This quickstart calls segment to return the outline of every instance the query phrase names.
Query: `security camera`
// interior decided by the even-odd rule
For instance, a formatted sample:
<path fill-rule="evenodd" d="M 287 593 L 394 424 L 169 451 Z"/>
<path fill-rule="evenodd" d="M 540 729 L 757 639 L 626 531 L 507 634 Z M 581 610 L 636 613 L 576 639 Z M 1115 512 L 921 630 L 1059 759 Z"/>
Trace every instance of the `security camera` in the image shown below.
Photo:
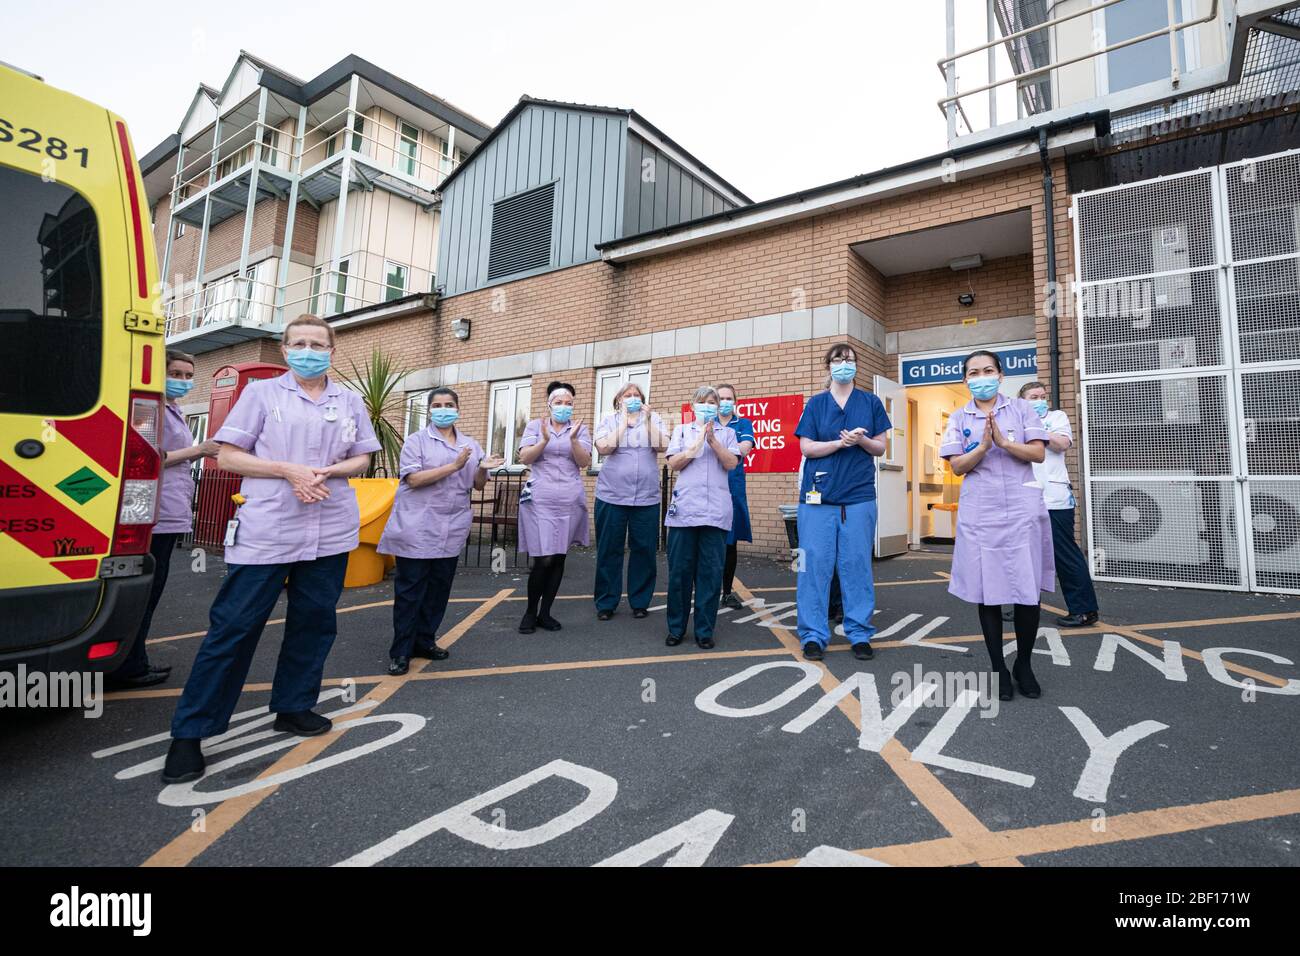
<path fill-rule="evenodd" d="M 959 304 L 964 307 L 969 307 L 973 305 L 975 301 L 975 294 L 972 292 L 968 292 L 959 294 L 958 299 Z"/>

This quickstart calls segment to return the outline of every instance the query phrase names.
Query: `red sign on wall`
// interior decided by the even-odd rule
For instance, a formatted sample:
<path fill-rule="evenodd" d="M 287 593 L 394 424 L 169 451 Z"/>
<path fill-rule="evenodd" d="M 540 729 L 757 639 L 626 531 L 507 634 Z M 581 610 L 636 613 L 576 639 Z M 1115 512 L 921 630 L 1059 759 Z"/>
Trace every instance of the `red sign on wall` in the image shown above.
<path fill-rule="evenodd" d="M 756 443 L 754 449 L 746 459 L 745 465 L 747 473 L 794 473 L 798 471 L 801 458 L 798 440 L 794 434 L 804 407 L 804 398 L 801 394 L 743 399 L 737 403 L 736 416 L 750 420 L 753 424 Z M 682 422 L 691 422 L 695 418 L 690 403 L 682 403 Z"/>

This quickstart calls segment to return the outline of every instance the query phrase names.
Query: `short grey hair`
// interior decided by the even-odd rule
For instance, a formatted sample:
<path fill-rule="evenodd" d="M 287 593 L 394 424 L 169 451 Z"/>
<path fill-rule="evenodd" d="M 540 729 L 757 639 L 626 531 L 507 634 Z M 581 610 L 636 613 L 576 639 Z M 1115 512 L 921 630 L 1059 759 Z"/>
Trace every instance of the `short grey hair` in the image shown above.
<path fill-rule="evenodd" d="M 705 386 L 697 388 L 693 395 L 692 403 L 700 403 L 706 401 L 710 396 L 715 404 L 719 401 L 716 389 L 712 386 Z"/>

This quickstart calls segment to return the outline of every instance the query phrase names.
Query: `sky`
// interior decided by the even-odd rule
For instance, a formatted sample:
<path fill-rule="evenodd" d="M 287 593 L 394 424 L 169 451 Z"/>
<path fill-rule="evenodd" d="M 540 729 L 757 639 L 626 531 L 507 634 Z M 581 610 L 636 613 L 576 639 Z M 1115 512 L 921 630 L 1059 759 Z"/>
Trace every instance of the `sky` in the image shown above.
<path fill-rule="evenodd" d="M 944 0 L 913 0 L 899 4 L 870 0 L 801 0 L 797 3 L 616 0 L 402 2 L 321 0 L 310 5 L 226 0 L 216 4 L 45 0 L 7 6 L 0 59 L 41 75 L 49 83 L 102 104 L 126 118 L 140 156 L 177 129 L 200 81 L 220 87 L 242 48 L 302 79 L 309 79 L 352 52 L 494 125 L 522 95 L 635 109 L 752 199 L 770 198 L 945 150 L 945 122 L 936 104 L 945 87 L 935 62 L 944 52 Z M 957 0 L 963 41 L 979 42 L 984 0 Z"/>

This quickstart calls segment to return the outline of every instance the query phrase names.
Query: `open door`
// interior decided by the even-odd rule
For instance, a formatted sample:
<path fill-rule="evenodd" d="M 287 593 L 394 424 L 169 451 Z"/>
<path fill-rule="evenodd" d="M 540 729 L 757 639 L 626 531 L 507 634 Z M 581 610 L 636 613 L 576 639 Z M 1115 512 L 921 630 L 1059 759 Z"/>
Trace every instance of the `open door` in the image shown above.
<path fill-rule="evenodd" d="M 908 434 L 906 388 L 877 374 L 873 384 L 875 394 L 883 404 L 893 427 L 886 437 L 886 453 L 877 459 L 877 514 L 875 556 L 881 558 L 903 553 L 907 550 L 909 518 L 907 503 L 906 459 L 909 438 Z"/>

